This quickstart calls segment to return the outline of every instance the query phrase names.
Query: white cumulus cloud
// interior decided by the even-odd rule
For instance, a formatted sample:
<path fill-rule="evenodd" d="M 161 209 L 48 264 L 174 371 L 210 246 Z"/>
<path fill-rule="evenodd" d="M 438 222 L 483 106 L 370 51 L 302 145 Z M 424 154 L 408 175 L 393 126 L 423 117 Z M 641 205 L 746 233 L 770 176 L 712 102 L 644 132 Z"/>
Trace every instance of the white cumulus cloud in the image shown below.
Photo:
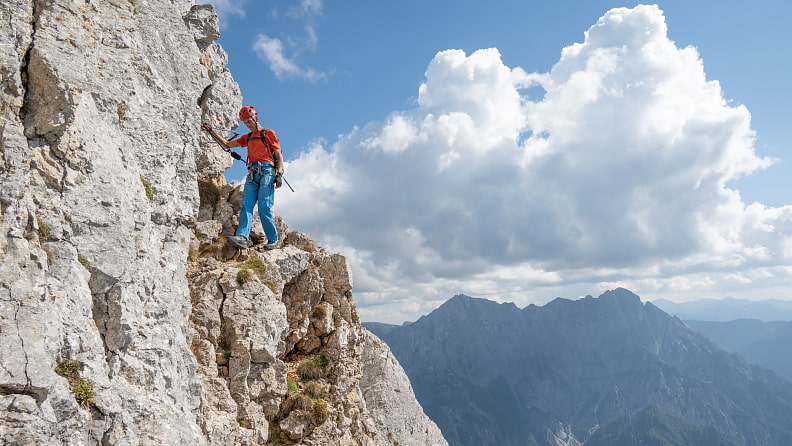
<path fill-rule="evenodd" d="M 269 13 L 273 17 L 286 22 L 287 18 L 295 22 L 295 29 L 302 28 L 303 34 L 289 32 L 281 38 L 260 34 L 256 38 L 253 44 L 253 49 L 260 59 L 267 63 L 270 69 L 277 78 L 281 80 L 292 78 L 299 78 L 314 82 L 327 78 L 327 73 L 313 68 L 303 66 L 299 61 L 303 54 L 316 52 L 319 40 L 316 23 L 316 19 L 322 15 L 323 0 L 301 0 L 295 3 L 290 3 L 283 16 L 276 7 Z"/>
<path fill-rule="evenodd" d="M 748 109 L 727 102 L 717 81 L 706 79 L 703 63 L 694 47 L 679 48 L 668 38 L 663 13 L 655 6 L 612 9 L 587 31 L 584 41 L 565 48 L 549 73 L 530 73 L 505 66 L 497 49 L 483 49 L 468 55 L 458 50 L 441 51 L 430 63 L 414 109 L 400 111 L 349 133 L 330 146 L 320 144 L 289 164 L 289 178 L 302 187 L 299 194 L 280 194 L 277 209 L 295 229 L 317 230 L 325 242 L 349 256 L 355 273 L 356 298 L 364 319 L 399 322 L 416 317 L 414 313 L 461 291 L 491 297 L 502 290 L 505 300 L 534 299 L 538 289 L 548 293 L 588 288 L 586 295 L 604 284 L 629 283 L 657 292 L 721 291 L 718 284 L 739 284 L 779 281 L 789 276 L 792 217 L 792 207 L 769 208 L 757 203 L 747 207 L 727 181 L 765 169 L 773 161 L 756 156 Z M 544 89 L 538 100 L 526 90 Z M 765 268 L 769 279 L 756 272 Z"/>
<path fill-rule="evenodd" d="M 325 78 L 326 74 L 315 70 L 311 68 L 304 68 L 300 66 L 291 58 L 286 55 L 283 43 L 280 39 L 270 37 L 261 33 L 257 37 L 253 45 L 253 49 L 259 57 L 267 63 L 270 69 L 278 79 L 284 79 L 293 77 L 302 78 L 311 81 L 316 81 Z"/>

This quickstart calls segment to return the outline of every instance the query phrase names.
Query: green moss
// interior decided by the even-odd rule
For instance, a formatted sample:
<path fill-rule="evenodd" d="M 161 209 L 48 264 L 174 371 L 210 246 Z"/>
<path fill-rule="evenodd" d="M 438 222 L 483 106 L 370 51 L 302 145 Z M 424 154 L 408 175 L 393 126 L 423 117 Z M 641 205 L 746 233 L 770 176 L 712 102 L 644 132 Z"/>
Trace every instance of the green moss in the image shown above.
<path fill-rule="evenodd" d="M 187 260 L 187 264 L 192 267 L 195 263 L 198 257 L 198 252 L 197 254 L 196 250 L 191 247 L 190 247 L 188 251 Z"/>
<path fill-rule="evenodd" d="M 72 391 L 74 394 L 77 402 L 84 407 L 88 407 L 94 404 L 95 395 L 96 395 L 93 385 L 90 381 L 82 379 L 78 379 L 73 382 L 70 382 Z"/>
<path fill-rule="evenodd" d="M 296 381 L 292 378 L 287 378 L 287 387 L 290 392 L 297 392 L 299 389 Z"/>

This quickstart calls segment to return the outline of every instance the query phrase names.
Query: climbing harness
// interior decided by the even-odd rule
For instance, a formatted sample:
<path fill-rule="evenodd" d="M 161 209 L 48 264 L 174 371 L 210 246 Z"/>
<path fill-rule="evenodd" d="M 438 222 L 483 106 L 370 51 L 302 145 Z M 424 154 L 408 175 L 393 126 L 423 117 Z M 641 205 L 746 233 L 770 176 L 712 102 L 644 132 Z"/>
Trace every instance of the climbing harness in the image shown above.
<path fill-rule="evenodd" d="M 277 174 L 269 172 L 274 172 L 274 167 L 272 164 L 261 162 L 255 162 L 248 165 L 248 171 L 247 180 L 259 186 L 260 186 L 260 180 L 265 176 L 274 176 Z M 259 180 L 255 181 L 258 176 Z"/>

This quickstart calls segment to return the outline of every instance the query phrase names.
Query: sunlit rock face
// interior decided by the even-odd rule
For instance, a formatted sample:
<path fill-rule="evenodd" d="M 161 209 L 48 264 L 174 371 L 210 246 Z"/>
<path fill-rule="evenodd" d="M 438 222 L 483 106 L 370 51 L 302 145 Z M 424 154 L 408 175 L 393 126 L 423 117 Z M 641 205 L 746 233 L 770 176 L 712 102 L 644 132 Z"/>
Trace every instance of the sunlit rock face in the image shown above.
<path fill-rule="evenodd" d="M 218 44 L 218 21 L 212 5 L 195 5 L 193 1 L 8 1 L 0 6 L 0 81 L 0 398 L 0 443 L 7 444 L 227 445 L 260 444 L 281 439 L 286 444 L 328 444 L 359 439 L 362 444 L 410 444 L 403 429 L 390 423 L 374 424 L 372 414 L 414 409 L 387 407 L 368 397 L 368 387 L 388 386 L 365 371 L 382 369 L 376 359 L 362 360 L 370 339 L 359 323 L 352 298 L 352 279 L 343 256 L 326 254 L 301 235 L 287 232 L 282 248 L 269 253 L 228 251 L 223 240 L 236 225 L 240 191 L 226 184 L 221 175 L 233 160 L 200 136 L 201 121 L 221 127 L 235 126 L 242 95 L 226 66 L 228 56 Z M 311 358 L 321 358 L 318 375 L 303 382 L 290 367 Z M 237 273 L 254 257 L 262 266 L 246 281 L 237 280 Z M 436 427 L 419 410 L 422 433 L 434 428 L 438 444 L 445 444 Z M 411 394 L 408 381 L 400 380 L 393 386 Z M 288 376 L 298 378 L 290 391 Z"/>

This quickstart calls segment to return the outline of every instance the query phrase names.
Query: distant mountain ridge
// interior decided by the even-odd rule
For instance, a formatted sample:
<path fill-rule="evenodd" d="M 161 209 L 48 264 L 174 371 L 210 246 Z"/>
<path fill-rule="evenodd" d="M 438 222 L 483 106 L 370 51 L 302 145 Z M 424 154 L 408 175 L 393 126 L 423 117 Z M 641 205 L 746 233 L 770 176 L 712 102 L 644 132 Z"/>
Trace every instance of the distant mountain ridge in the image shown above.
<path fill-rule="evenodd" d="M 723 322 L 687 320 L 683 322 L 689 327 L 705 335 L 725 351 L 739 354 L 749 362 L 763 367 L 773 371 L 792 382 L 792 321 L 773 321 L 769 322 L 752 319 L 738 319 L 733 321 Z"/>
<path fill-rule="evenodd" d="M 673 445 L 792 445 L 792 385 L 771 372 L 748 364 L 739 356 L 726 353 L 701 334 L 627 290 L 619 289 L 574 301 L 559 298 L 541 307 L 531 305 L 521 310 L 511 303 L 504 304 L 457 295 L 433 312 L 407 325 L 365 324 L 368 329 L 384 340 L 407 372 L 419 401 L 452 446 L 485 445 L 623 445 L 644 444 Z"/>
<path fill-rule="evenodd" d="M 755 319 L 763 321 L 792 321 L 792 301 L 774 299 L 757 301 L 729 298 L 723 299 L 708 299 L 679 303 L 661 299 L 652 301 L 653 304 L 669 314 L 676 316 L 683 320 L 693 320 L 725 322 L 740 319 Z"/>

